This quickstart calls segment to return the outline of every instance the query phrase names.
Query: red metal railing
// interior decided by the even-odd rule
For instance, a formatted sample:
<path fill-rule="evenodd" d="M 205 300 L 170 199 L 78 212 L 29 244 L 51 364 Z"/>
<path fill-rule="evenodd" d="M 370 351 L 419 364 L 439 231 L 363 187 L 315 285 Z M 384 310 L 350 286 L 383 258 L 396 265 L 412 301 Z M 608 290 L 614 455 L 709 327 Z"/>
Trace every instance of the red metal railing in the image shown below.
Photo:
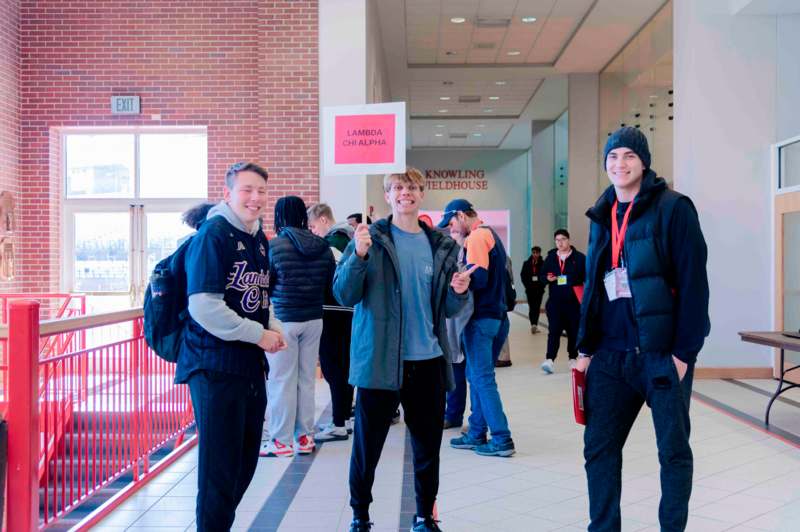
<path fill-rule="evenodd" d="M 196 443 L 196 436 L 182 444 L 164 461 L 151 468 L 150 455 L 182 437 L 193 421 L 187 386 L 173 384 L 174 366 L 157 357 L 146 344 L 142 335 L 142 308 L 106 314 L 39 322 L 39 303 L 31 301 L 13 301 L 9 307 L 9 327 L 0 329 L 0 338 L 7 336 L 10 353 L 8 407 L 9 438 L 8 499 L 8 530 L 34 530 L 48 527 L 103 488 L 122 478 L 131 477 L 122 494 L 103 506 L 84 527 L 96 522 L 173 460 Z M 44 358 L 40 353 L 41 338 L 128 323 L 133 331 L 128 339 Z"/>
<path fill-rule="evenodd" d="M 15 300 L 34 300 L 40 302 L 39 316 L 41 320 L 80 316 L 86 315 L 86 296 L 82 294 L 52 293 L 33 293 L 29 294 L 13 293 L 0 294 L 0 325 L 8 325 L 9 303 Z M 39 340 L 40 358 L 59 355 L 81 349 L 86 348 L 86 331 L 82 330 L 55 335 Z M 7 386 L 8 352 L 7 339 L 0 337 L 0 416 L 5 416 L 5 405 Z"/>

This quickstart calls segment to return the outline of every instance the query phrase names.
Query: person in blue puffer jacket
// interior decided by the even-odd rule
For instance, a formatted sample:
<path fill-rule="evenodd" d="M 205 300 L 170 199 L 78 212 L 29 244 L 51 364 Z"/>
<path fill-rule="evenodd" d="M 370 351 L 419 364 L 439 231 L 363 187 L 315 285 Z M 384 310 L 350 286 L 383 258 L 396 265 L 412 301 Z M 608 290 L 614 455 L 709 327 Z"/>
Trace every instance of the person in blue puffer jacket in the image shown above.
<path fill-rule="evenodd" d="M 294 196 L 279 198 L 275 206 L 275 228 L 277 235 L 270 243 L 270 297 L 275 316 L 280 322 L 287 348 L 270 356 L 270 378 L 268 384 L 268 426 L 271 439 L 261 451 L 262 456 L 293 456 L 296 448 L 297 454 L 308 454 L 314 451 L 314 379 L 322 329 L 323 305 L 327 287 L 331 285 L 335 268 L 334 258 L 327 241 L 309 232 L 306 206 L 301 198 Z"/>

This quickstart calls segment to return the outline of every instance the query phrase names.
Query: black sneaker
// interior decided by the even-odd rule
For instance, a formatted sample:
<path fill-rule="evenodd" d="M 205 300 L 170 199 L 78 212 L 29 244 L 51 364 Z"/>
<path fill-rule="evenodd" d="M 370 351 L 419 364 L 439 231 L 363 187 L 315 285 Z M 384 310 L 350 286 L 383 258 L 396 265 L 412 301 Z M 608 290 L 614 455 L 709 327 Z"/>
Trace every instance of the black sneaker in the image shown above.
<path fill-rule="evenodd" d="M 365 520 L 354 518 L 351 523 L 349 531 L 352 532 L 370 532 L 372 528 L 373 523 L 367 520 Z"/>
<path fill-rule="evenodd" d="M 442 532 L 438 525 L 439 521 L 436 520 L 432 517 L 428 517 L 424 519 L 415 516 L 412 523 L 411 532 Z"/>
<path fill-rule="evenodd" d="M 394 425 L 400 422 L 400 418 L 401 416 L 400 411 L 401 410 L 397 409 L 394 414 L 391 421 L 391 425 Z"/>

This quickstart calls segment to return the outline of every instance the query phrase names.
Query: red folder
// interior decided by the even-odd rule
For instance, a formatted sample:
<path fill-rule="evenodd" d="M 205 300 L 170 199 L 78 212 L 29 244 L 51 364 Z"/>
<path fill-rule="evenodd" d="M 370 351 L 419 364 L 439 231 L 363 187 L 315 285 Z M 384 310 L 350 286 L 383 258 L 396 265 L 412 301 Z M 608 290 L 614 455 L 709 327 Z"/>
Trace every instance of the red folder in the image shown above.
<path fill-rule="evenodd" d="M 572 377 L 571 381 L 572 385 L 572 393 L 575 421 L 579 424 L 586 425 L 584 401 L 585 401 L 585 392 L 586 388 L 585 373 L 576 369 L 572 369 Z"/>
<path fill-rule="evenodd" d="M 577 285 L 573 286 L 573 290 L 579 303 L 583 303 L 582 302 L 584 291 L 584 286 L 582 283 L 581 285 Z"/>

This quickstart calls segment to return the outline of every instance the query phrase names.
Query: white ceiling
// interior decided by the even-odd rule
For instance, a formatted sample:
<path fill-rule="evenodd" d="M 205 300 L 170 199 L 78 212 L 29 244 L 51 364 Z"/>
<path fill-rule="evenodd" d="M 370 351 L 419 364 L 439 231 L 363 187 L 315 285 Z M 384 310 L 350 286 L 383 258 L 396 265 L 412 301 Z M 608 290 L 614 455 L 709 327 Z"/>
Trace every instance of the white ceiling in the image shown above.
<path fill-rule="evenodd" d="M 406 0 L 407 61 L 412 64 L 552 64 L 595 0 Z M 535 22 L 522 22 L 523 17 L 537 18 Z M 455 23 L 450 20 L 455 17 L 466 19 L 461 23 Z"/>
<path fill-rule="evenodd" d="M 531 120 L 555 120 L 567 107 L 567 74 L 574 72 L 599 72 L 658 10 L 666 0 L 374 0 L 377 4 L 380 29 L 392 101 L 407 101 L 409 113 L 409 145 L 413 147 L 452 148 L 467 147 L 528 149 L 531 141 Z M 522 17 L 536 17 L 535 23 L 522 23 Z M 458 102 L 465 95 L 478 101 Z M 463 23 L 451 22 L 454 17 L 465 18 Z"/>

